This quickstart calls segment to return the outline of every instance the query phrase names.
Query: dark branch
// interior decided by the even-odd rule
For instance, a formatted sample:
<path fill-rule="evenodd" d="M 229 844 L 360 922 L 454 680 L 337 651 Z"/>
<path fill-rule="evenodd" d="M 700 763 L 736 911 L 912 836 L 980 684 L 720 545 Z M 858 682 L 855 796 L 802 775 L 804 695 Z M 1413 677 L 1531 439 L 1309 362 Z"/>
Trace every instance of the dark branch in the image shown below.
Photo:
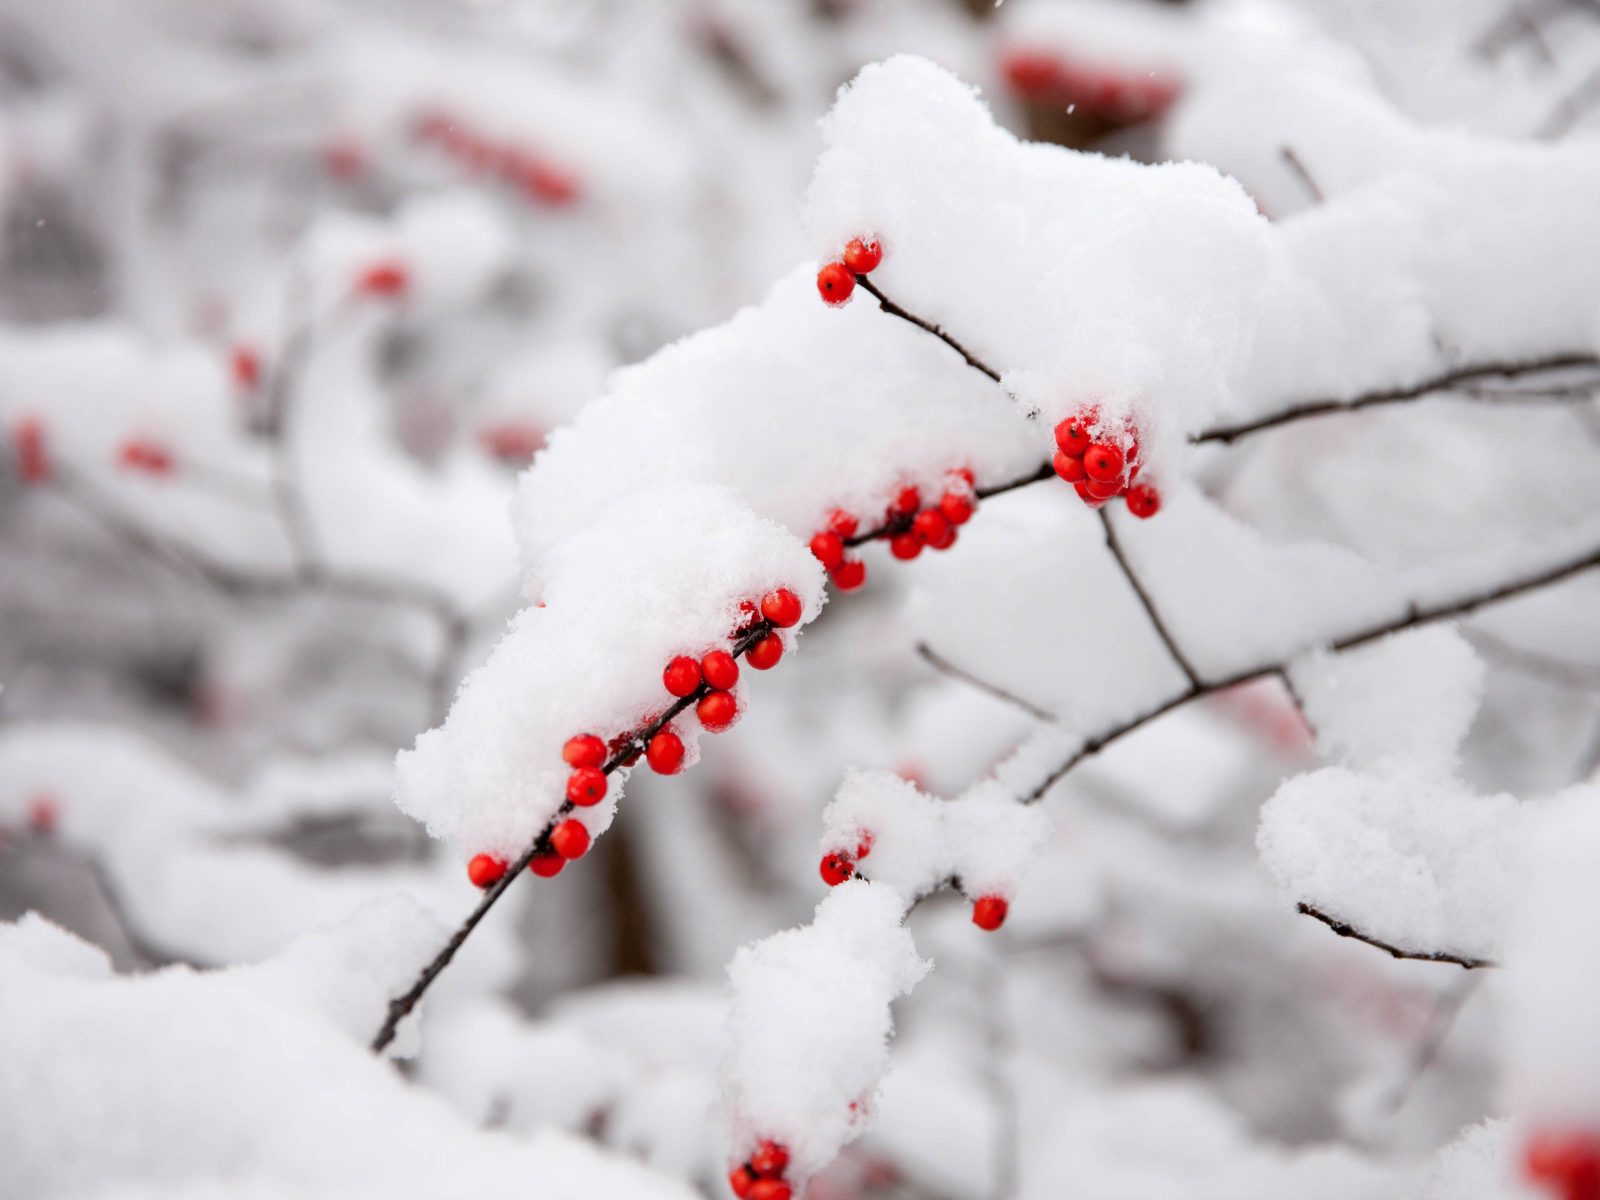
<path fill-rule="evenodd" d="M 1492 968 L 1498 966 L 1493 961 L 1440 952 L 1427 952 L 1406 950 L 1371 936 L 1345 922 L 1336 919 L 1301 901 L 1297 906 L 1297 911 L 1323 923 L 1339 936 L 1352 939 L 1384 951 L 1397 959 L 1453 964 L 1468 970 Z"/>
<path fill-rule="evenodd" d="M 1143 583 L 1126 559 L 1109 513 L 1103 506 L 1099 514 L 1107 546 L 1123 575 L 1133 590 L 1152 625 L 1170 656 L 1194 689 L 1202 686 L 1199 675 L 1165 623 Z"/>
<path fill-rule="evenodd" d="M 913 314 L 888 298 L 866 275 L 857 274 L 855 278 L 858 285 L 874 297 L 883 311 L 908 322 L 938 338 L 963 358 L 967 364 L 980 372 L 996 383 L 1000 383 L 1000 373 L 967 350 L 963 345 L 939 326 Z"/>
<path fill-rule="evenodd" d="M 917 653 L 935 669 L 1016 707 L 1035 719 L 1046 722 L 1053 722 L 1057 719 L 1055 715 L 1023 698 L 958 666 L 940 654 L 925 642 L 917 642 L 916 647 Z"/>
<path fill-rule="evenodd" d="M 1294 149 L 1286 145 L 1281 148 L 1280 155 L 1314 202 L 1320 204 L 1325 202 L 1326 196 L 1314 177 Z"/>
<path fill-rule="evenodd" d="M 1572 131 L 1588 113 L 1600 104 L 1600 70 L 1596 70 L 1588 76 L 1573 90 L 1562 97 L 1534 134 L 1536 138 L 1547 140 L 1557 139 Z"/>

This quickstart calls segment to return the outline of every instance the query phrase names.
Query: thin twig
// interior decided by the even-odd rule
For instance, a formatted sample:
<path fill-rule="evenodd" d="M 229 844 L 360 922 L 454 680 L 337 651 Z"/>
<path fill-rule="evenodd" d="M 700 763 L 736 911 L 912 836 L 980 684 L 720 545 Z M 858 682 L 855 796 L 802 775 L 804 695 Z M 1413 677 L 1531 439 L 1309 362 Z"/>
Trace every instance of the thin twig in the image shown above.
<path fill-rule="evenodd" d="M 1201 679 L 1190 661 L 1177 642 L 1138 575 L 1127 561 L 1108 511 L 1102 506 L 1099 515 L 1107 546 L 1123 575 L 1133 590 L 1169 655 L 1193 688 L 1201 688 Z"/>
<path fill-rule="evenodd" d="M 1016 707 L 1034 719 L 1045 722 L 1053 722 L 1058 719 L 1054 714 L 1011 692 L 956 665 L 925 642 L 918 641 L 915 648 L 918 654 L 935 669 Z"/>
<path fill-rule="evenodd" d="M 1386 952 L 1396 959 L 1452 964 L 1467 970 L 1495 968 L 1498 964 L 1490 960 L 1441 952 L 1414 951 L 1398 947 L 1368 934 L 1301 901 L 1297 906 L 1297 911 L 1326 925 L 1339 936 L 1358 941 Z"/>
<path fill-rule="evenodd" d="M 938 338 L 963 358 L 967 364 L 997 383 L 1002 379 L 1000 373 L 966 349 L 960 342 L 936 324 L 915 315 L 887 297 L 879 287 L 866 275 L 860 274 L 854 276 L 858 285 L 874 297 L 883 311 L 906 321 Z"/>
<path fill-rule="evenodd" d="M 1280 155 L 1315 203 L 1320 204 L 1326 202 L 1326 195 L 1295 150 L 1286 144 L 1280 150 Z"/>
<path fill-rule="evenodd" d="M 1571 132 L 1591 110 L 1600 104 L 1600 68 L 1580 82 L 1573 90 L 1562 96 L 1554 108 L 1532 135 L 1542 140 L 1556 140 Z"/>

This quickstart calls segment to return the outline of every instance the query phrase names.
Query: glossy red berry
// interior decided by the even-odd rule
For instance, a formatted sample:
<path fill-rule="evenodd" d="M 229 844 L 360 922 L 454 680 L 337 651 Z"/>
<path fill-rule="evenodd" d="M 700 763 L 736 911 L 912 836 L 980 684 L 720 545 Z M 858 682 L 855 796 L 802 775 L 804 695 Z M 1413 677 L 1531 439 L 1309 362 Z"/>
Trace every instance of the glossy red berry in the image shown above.
<path fill-rule="evenodd" d="M 1127 507 L 1134 516 L 1141 519 L 1147 519 L 1153 516 L 1159 511 L 1161 502 L 1159 494 L 1156 489 L 1147 484 L 1136 484 L 1127 491 Z"/>
<path fill-rule="evenodd" d="M 355 289 L 358 294 L 379 297 L 396 297 L 404 295 L 410 288 L 410 272 L 405 264 L 397 260 L 383 260 L 371 264 L 360 273 L 355 282 Z"/>
<path fill-rule="evenodd" d="M 786 1146 L 771 1139 L 767 1139 L 762 1141 L 751 1155 L 748 1164 L 757 1176 L 766 1179 L 780 1178 L 785 1173 L 790 1161 L 790 1155 Z"/>
<path fill-rule="evenodd" d="M 583 857 L 592 842 L 589 832 L 582 822 L 576 819 L 570 818 L 558 823 L 551 832 L 549 840 L 551 848 L 562 858 L 569 861 Z"/>
<path fill-rule="evenodd" d="M 830 853 L 821 859 L 819 870 L 821 877 L 829 887 L 837 886 L 852 877 L 854 873 L 854 866 L 849 858 L 840 853 Z"/>
<path fill-rule="evenodd" d="M 854 238 L 847 243 L 843 255 L 844 265 L 851 271 L 857 274 L 868 274 L 882 262 L 883 253 L 881 245 L 875 240 L 864 240 L 860 238 Z"/>
<path fill-rule="evenodd" d="M 175 462 L 170 452 L 159 443 L 145 439 L 130 439 L 121 446 L 117 459 L 123 468 L 160 476 L 171 474 Z"/>
<path fill-rule="evenodd" d="M 851 591 L 863 585 L 866 577 L 866 566 L 861 560 L 847 560 L 837 568 L 830 572 L 831 581 L 842 591 Z"/>
<path fill-rule="evenodd" d="M 731 1170 L 728 1177 L 729 1188 L 739 1200 L 748 1200 L 751 1189 L 757 1180 L 756 1176 L 746 1164 L 741 1164 Z"/>
<path fill-rule="evenodd" d="M 1091 444 L 1083 454 L 1083 465 L 1088 478 L 1096 481 L 1107 482 L 1119 479 L 1123 472 L 1125 462 L 1123 453 L 1118 447 L 1106 442 L 1096 442 Z"/>
<path fill-rule="evenodd" d="M 648 764 L 656 773 L 664 775 L 676 774 L 682 767 L 685 754 L 684 744 L 680 737 L 669 729 L 656 732 L 648 744 L 645 757 Z"/>
<path fill-rule="evenodd" d="M 812 537 L 809 544 L 811 552 L 827 570 L 833 570 L 844 560 L 845 552 L 844 540 L 837 534 L 832 532 L 820 532 Z"/>
<path fill-rule="evenodd" d="M 748 1194 L 747 1200 L 792 1200 L 793 1193 L 790 1185 L 782 1180 L 770 1179 L 759 1179 L 752 1185 Z"/>
<path fill-rule="evenodd" d="M 566 860 L 556 853 L 552 851 L 535 855 L 529 862 L 529 870 L 534 874 L 542 878 L 551 878 L 559 874 L 566 864 Z"/>
<path fill-rule="evenodd" d="M 469 861 L 467 869 L 469 880 L 478 888 L 488 888 L 500 880 L 506 872 L 507 864 L 505 860 L 488 854 L 477 854 Z"/>
<path fill-rule="evenodd" d="M 846 303 L 853 292 L 855 285 L 855 278 L 851 271 L 843 263 L 833 262 L 824 265 L 819 271 L 817 277 L 817 286 L 819 294 L 828 304 L 836 306 Z"/>
<path fill-rule="evenodd" d="M 680 655 L 673 658 L 664 670 L 663 681 L 667 691 L 673 696 L 681 698 L 691 695 L 699 688 L 702 681 L 701 665 L 692 657 L 685 655 Z"/>
<path fill-rule="evenodd" d="M 936 541 L 932 540 L 927 543 L 930 549 L 937 551 L 947 550 L 956 542 L 958 535 L 957 528 L 947 525 Z"/>
<path fill-rule="evenodd" d="M 739 677 L 739 667 L 733 655 L 727 651 L 718 649 L 709 652 L 702 658 L 700 663 L 702 675 L 707 685 L 714 690 L 727 691 L 734 687 Z"/>
<path fill-rule="evenodd" d="M 608 785 L 606 776 L 600 769 L 592 767 L 581 767 L 575 769 L 569 777 L 566 789 L 567 800 L 576 806 L 587 807 L 599 803 L 606 794 Z"/>
<path fill-rule="evenodd" d="M 958 526 L 965 524 L 973 515 L 976 505 L 976 499 L 969 493 L 949 491 L 942 496 L 939 503 L 939 510 L 951 525 Z"/>
<path fill-rule="evenodd" d="M 1087 413 L 1079 413 L 1060 422 L 1055 428 L 1054 432 L 1056 443 L 1061 452 L 1070 456 L 1082 456 L 1089 447 L 1092 441 L 1091 429 L 1095 420 Z"/>
<path fill-rule="evenodd" d="M 43 482 L 50 475 L 50 464 L 46 449 L 43 423 L 35 417 L 25 416 L 17 420 L 12 427 L 11 434 L 17 470 L 23 482 L 33 484 Z"/>
<path fill-rule="evenodd" d="M 928 545 L 938 548 L 951 531 L 951 524 L 939 509 L 931 508 L 918 513 L 912 525 L 912 531 Z"/>
<path fill-rule="evenodd" d="M 1008 911 L 1008 901 L 1002 897 L 994 895 L 988 895 L 979 898 L 974 904 L 972 912 L 972 922 L 985 931 L 996 931 L 1005 921 Z"/>
<path fill-rule="evenodd" d="M 563 747 L 562 754 L 563 760 L 569 765 L 575 767 L 601 767 L 607 758 L 607 749 L 605 743 L 597 736 L 590 734 L 583 734 L 569 738 Z"/>
<path fill-rule="evenodd" d="M 1052 466 L 1056 474 L 1065 481 L 1071 483 L 1077 483 L 1085 478 L 1085 471 L 1082 458 L 1068 455 L 1058 450 L 1052 457 Z"/>
<path fill-rule="evenodd" d="M 751 645 L 745 655 L 746 660 L 752 668 L 763 671 L 771 669 L 780 661 L 784 651 L 783 641 L 775 634 L 769 634 Z"/>
<path fill-rule="evenodd" d="M 919 555 L 923 547 L 922 539 L 912 532 L 906 531 L 891 537 L 889 544 L 891 554 L 898 559 L 907 560 L 913 559 Z"/>
<path fill-rule="evenodd" d="M 248 345 L 240 344 L 233 348 L 230 355 L 230 370 L 236 384 L 242 391 L 254 391 L 259 384 L 261 372 L 261 361 L 258 352 Z"/>
<path fill-rule="evenodd" d="M 842 510 L 834 509 L 827 518 L 827 529 L 843 539 L 848 539 L 856 535 L 859 527 L 859 523 L 856 517 Z"/>
<path fill-rule="evenodd" d="M 789 628 L 798 624 L 803 614 L 803 604 L 797 594 L 786 588 L 777 588 L 763 596 L 760 605 L 761 614 L 777 628 Z"/>
<path fill-rule="evenodd" d="M 1105 482 L 1091 478 L 1084 481 L 1089 495 L 1097 500 L 1106 501 L 1118 495 L 1124 486 L 1120 478 Z"/>
<path fill-rule="evenodd" d="M 907 485 L 897 493 L 891 512 L 900 516 L 911 516 L 918 512 L 921 506 L 920 490 L 916 486 Z"/>
<path fill-rule="evenodd" d="M 701 698 L 697 705 L 697 715 L 703 727 L 712 732 L 720 732 L 732 725 L 738 714 L 738 707 L 735 698 L 727 691 L 711 691 Z"/>
<path fill-rule="evenodd" d="M 1593 1200 L 1600 1195 L 1600 1136 L 1590 1132 L 1579 1131 L 1549 1131 L 1537 1133 L 1531 1137 L 1524 1150 L 1524 1170 L 1529 1178 L 1551 1185 L 1553 1190 L 1559 1190 L 1561 1200 Z"/>
<path fill-rule="evenodd" d="M 1104 506 L 1106 499 L 1096 496 L 1090 491 L 1091 481 L 1084 479 L 1077 482 L 1073 485 L 1078 496 L 1090 507 L 1096 509 Z"/>

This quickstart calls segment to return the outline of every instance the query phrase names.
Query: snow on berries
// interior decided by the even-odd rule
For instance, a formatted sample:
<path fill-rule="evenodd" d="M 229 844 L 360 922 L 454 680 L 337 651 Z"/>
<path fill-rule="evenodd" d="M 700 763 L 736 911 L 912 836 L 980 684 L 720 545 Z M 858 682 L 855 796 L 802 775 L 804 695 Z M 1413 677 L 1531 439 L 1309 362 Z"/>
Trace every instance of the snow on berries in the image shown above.
<path fill-rule="evenodd" d="M 972 518 L 977 502 L 973 471 L 964 467 L 948 473 L 943 491 L 925 508 L 921 492 L 914 484 L 898 487 L 875 533 L 886 539 L 891 556 L 903 560 L 915 559 L 925 547 L 945 551 L 955 544 L 959 526 Z M 861 525 L 857 517 L 836 509 L 831 512 L 824 528 L 813 535 L 809 543 L 812 554 L 828 570 L 831 581 L 842 590 L 852 590 L 865 582 L 866 564 L 846 556 Z"/>
<path fill-rule="evenodd" d="M 1140 433 L 1136 422 L 1130 419 L 1117 424 L 1102 416 L 1099 406 L 1091 405 L 1060 421 L 1054 428 L 1055 452 L 1051 462 L 1055 473 L 1071 485 L 1088 506 L 1097 510 L 1116 497 L 1127 497 L 1128 508 L 1137 518 L 1148 519 L 1160 509 L 1160 494 L 1148 484 L 1134 484 L 1142 469 Z"/>
<path fill-rule="evenodd" d="M 826 263 L 819 269 L 817 277 L 817 290 L 822 299 L 831 306 L 843 305 L 851 298 L 858 277 L 872 272 L 882 261 L 884 250 L 876 239 L 856 237 L 847 242 L 838 260 Z"/>

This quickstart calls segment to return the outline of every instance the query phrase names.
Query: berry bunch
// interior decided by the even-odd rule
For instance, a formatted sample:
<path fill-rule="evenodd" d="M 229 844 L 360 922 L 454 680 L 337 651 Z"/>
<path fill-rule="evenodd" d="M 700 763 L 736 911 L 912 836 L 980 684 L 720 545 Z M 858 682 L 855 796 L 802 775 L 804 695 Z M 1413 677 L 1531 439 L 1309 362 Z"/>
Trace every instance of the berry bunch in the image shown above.
<path fill-rule="evenodd" d="M 857 237 L 848 242 L 840 259 L 824 264 L 817 275 L 817 287 L 822 299 L 830 305 L 839 306 L 847 302 L 854 291 L 858 276 L 869 274 L 882 262 L 883 251 L 879 241 Z"/>
<path fill-rule="evenodd" d="M 1077 106 L 1113 125 L 1125 125 L 1158 117 L 1165 113 L 1180 93 L 1178 84 L 1153 72 L 1117 70 L 1079 62 L 1070 62 L 1046 52 L 1018 48 L 1005 55 L 1000 66 L 1009 85 L 1021 99 L 1062 109 Z"/>
<path fill-rule="evenodd" d="M 731 1170 L 728 1179 L 730 1189 L 739 1200 L 791 1200 L 793 1189 L 784 1179 L 791 1157 L 786 1146 L 771 1139 L 765 1139 L 759 1143 L 748 1159 Z"/>
<path fill-rule="evenodd" d="M 971 470 L 964 468 L 951 472 L 948 483 L 937 501 L 924 507 L 919 489 L 909 485 L 900 489 L 885 515 L 881 530 L 867 536 L 887 536 L 891 554 L 902 560 L 913 559 L 926 547 L 936 550 L 949 549 L 957 540 L 957 528 L 970 520 L 978 504 Z M 847 548 L 867 538 L 856 538 L 859 525 L 857 517 L 836 509 L 828 517 L 825 528 L 813 536 L 809 544 L 813 554 L 829 572 L 832 582 L 842 590 L 852 590 L 865 582 L 865 564 L 846 556 Z"/>
<path fill-rule="evenodd" d="M 384 258 L 373 261 L 359 271 L 353 283 L 353 291 L 359 296 L 396 299 L 404 296 L 411 289 L 411 272 L 403 261 L 393 258 Z"/>
<path fill-rule="evenodd" d="M 1139 430 L 1131 427 L 1121 435 L 1103 424 L 1097 407 L 1091 406 L 1057 424 L 1054 431 L 1057 450 L 1052 459 L 1052 466 L 1059 477 L 1073 485 L 1078 494 L 1091 508 L 1099 509 L 1115 497 L 1126 497 L 1127 508 L 1138 518 L 1147 519 L 1160 510 L 1160 495 L 1151 485 L 1135 483 L 1141 470 Z"/>
<path fill-rule="evenodd" d="M 797 593 L 781 586 L 763 595 L 759 602 L 741 602 L 741 623 L 734 631 L 735 650 L 712 649 L 698 659 L 686 654 L 673 657 L 663 670 L 663 685 L 675 702 L 639 730 L 620 734 L 608 742 L 593 732 L 569 737 L 562 749 L 562 759 L 571 769 L 557 820 L 542 837 L 528 868 L 541 877 L 554 877 L 569 862 L 586 854 L 592 838 L 583 822 L 565 814 L 599 804 L 607 794 L 609 773 L 619 768 L 633 766 L 642 755 L 654 772 L 668 776 L 681 770 L 686 752 L 684 742 L 668 723 L 692 703 L 702 728 L 715 733 L 731 727 L 739 712 L 732 690 L 739 678 L 738 656 L 742 654 L 752 667 L 763 671 L 777 664 L 785 649 L 777 631 L 798 625 L 803 615 L 803 603 Z M 478 888 L 490 888 L 504 877 L 509 865 L 505 859 L 481 852 L 468 862 L 468 878 Z"/>
<path fill-rule="evenodd" d="M 1526 1145 L 1524 1155 L 1524 1171 L 1528 1178 L 1543 1185 L 1560 1200 L 1600 1200 L 1600 1136 L 1592 1132 L 1578 1130 L 1574 1131 L 1548 1131 L 1535 1134 Z"/>
<path fill-rule="evenodd" d="M 413 136 L 418 142 L 434 144 L 471 174 L 493 174 L 531 202 L 552 207 L 567 206 L 579 198 L 581 189 L 577 177 L 532 150 L 478 133 L 467 123 L 446 113 L 434 111 L 423 114 L 413 124 Z"/>

